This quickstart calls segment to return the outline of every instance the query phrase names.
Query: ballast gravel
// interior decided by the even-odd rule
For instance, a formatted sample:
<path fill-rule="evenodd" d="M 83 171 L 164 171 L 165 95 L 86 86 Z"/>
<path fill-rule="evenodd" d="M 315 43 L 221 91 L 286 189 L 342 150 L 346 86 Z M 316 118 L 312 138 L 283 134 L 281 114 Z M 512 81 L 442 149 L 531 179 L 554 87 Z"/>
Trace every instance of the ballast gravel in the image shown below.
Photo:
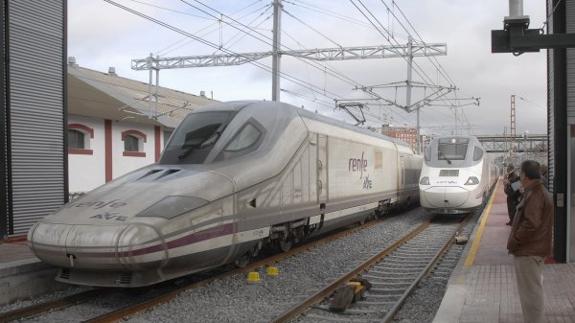
<path fill-rule="evenodd" d="M 0 306 L 0 314 L 19 309 L 25 307 L 43 303 L 64 297 L 82 292 L 91 289 L 86 287 L 80 287 L 72 286 L 62 290 L 52 292 L 37 296 L 33 298 L 19 300 Z"/>
<path fill-rule="evenodd" d="M 447 288 L 447 284 L 452 272 L 455 268 L 463 253 L 466 245 L 461 245 L 453 244 L 431 274 L 422 280 L 417 288 L 406 300 L 401 308 L 395 316 L 394 321 L 401 323 L 415 323 L 432 322 L 440 306 Z M 472 218 L 461 232 L 462 236 L 470 236 L 479 218 L 481 210 L 474 213 Z"/>
<path fill-rule="evenodd" d="M 265 268 L 258 269 L 262 280 L 257 283 L 248 283 L 245 275 L 239 274 L 215 281 L 205 286 L 184 292 L 168 303 L 160 305 L 139 315 L 130 318 L 128 322 L 232 322 L 269 322 L 285 311 L 312 295 L 324 286 L 391 244 L 410 230 L 431 217 L 421 209 L 415 209 L 390 218 L 373 226 L 337 240 L 314 248 L 283 260 L 276 265 L 279 270 L 279 276 L 275 277 L 266 276 Z"/>

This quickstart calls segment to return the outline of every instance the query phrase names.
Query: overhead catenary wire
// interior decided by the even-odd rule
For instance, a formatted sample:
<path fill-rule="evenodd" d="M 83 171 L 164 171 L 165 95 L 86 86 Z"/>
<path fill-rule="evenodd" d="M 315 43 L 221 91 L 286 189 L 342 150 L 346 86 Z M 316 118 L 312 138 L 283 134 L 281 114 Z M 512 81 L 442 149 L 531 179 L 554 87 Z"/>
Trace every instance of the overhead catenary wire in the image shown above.
<path fill-rule="evenodd" d="M 220 18 L 214 15 L 210 15 L 222 20 L 226 20 L 226 24 L 236 28 L 239 32 L 230 39 L 224 44 L 220 44 L 221 47 L 226 47 L 234 41 L 234 43 L 242 39 L 247 36 L 249 36 L 269 45 L 271 45 L 269 41 L 266 41 L 272 39 L 255 29 L 260 25 L 252 26 L 250 22 L 247 25 L 236 20 L 240 18 L 232 18 L 204 4 L 200 1 L 193 1 L 199 3 L 205 7 L 210 8 L 216 13 L 220 13 Z M 283 76 L 283 78 L 307 89 L 314 93 L 333 99 L 339 97 L 335 93 L 328 91 L 317 86 L 294 77 L 291 75 L 284 73 L 279 73 Z M 298 58 L 302 61 L 306 62 L 306 64 L 322 71 L 329 75 L 349 84 L 362 86 L 360 83 L 344 74 L 336 71 L 332 68 L 328 68 L 325 66 L 320 66 L 316 63 L 312 64 L 306 60 Z M 288 11 L 284 10 L 286 14 L 308 27 L 312 27 L 314 31 L 319 32 L 322 36 L 338 46 L 342 46 L 328 36 L 306 23 L 303 19 L 298 19 L 298 17 Z M 254 62 L 253 65 L 266 70 L 269 72 L 270 67 L 262 64 Z M 227 48 L 223 48 L 222 52 L 229 54 L 238 55 Z M 244 34 L 240 39 L 235 40 L 233 39 L 242 33 Z M 426 73 L 422 68 L 418 66 L 424 75 Z M 181 1 L 189 5 L 189 1 Z M 283 47 L 291 50 L 292 49 L 284 45 Z M 385 28 L 379 21 L 379 23 L 384 30 Z M 199 7 L 191 5 L 196 9 Z M 255 38 L 254 35 L 260 35 L 263 37 L 256 36 Z M 423 80 L 425 77 L 420 75 Z M 262 13 L 257 17 L 261 17 Z M 266 68 L 262 68 L 263 65 Z M 403 116 L 400 113 L 399 116 Z"/>
<path fill-rule="evenodd" d="M 202 38 L 150 16 L 132 8 L 127 7 L 112 0 L 102 0 L 116 7 L 143 18 L 175 32 L 191 38 L 203 44 L 213 48 L 219 48 L 219 45 Z M 298 85 L 312 89 L 317 93 L 334 100 L 338 98 L 338 95 L 332 92 L 323 90 L 315 85 L 297 78 L 284 72 L 279 72 L 281 78 L 292 82 Z M 271 73 L 271 67 L 261 63 L 253 61 L 247 62 L 267 72 Z M 234 55 L 242 57 L 242 54 L 236 53 L 228 49 L 221 48 L 222 51 L 228 54 Z"/>
<path fill-rule="evenodd" d="M 282 9 L 282 11 L 290 17 L 297 21 L 308 28 L 321 36 L 325 39 L 339 47 L 343 47 L 343 46 L 312 26 L 296 16 L 292 14 L 288 11 L 286 9 Z"/>
<path fill-rule="evenodd" d="M 363 15 L 379 34 L 383 36 L 390 44 L 395 45 L 401 45 L 397 40 L 383 25 L 371 11 L 361 0 L 350 0 L 353 6 Z M 413 67 L 413 71 L 423 80 L 431 84 L 435 82 L 428 76 L 420 65 L 415 61 L 412 61 Z M 362 10 L 354 1 L 358 1 L 364 9 Z M 408 57 L 400 56 L 407 62 L 408 62 Z"/>
<path fill-rule="evenodd" d="M 127 0 L 129 1 L 143 5 L 166 11 L 179 14 L 193 17 L 208 20 L 212 20 L 214 19 L 210 18 L 204 16 L 193 14 L 183 11 L 166 7 L 161 6 L 151 3 L 140 0 Z"/>
<path fill-rule="evenodd" d="M 194 40 L 187 37 L 181 39 L 155 52 L 155 54 L 163 56 L 167 54 L 185 46 Z M 195 31 L 193 34 L 204 37 L 218 30 L 219 21 L 212 17 L 209 19 L 214 21 L 214 22 Z M 244 19 L 256 13 L 267 9 L 272 7 L 272 5 L 268 3 L 258 7 L 257 8 L 246 13 L 236 19 Z M 252 7 L 264 0 L 256 0 L 243 7 L 231 14 L 232 15 L 238 14 Z M 199 34 L 204 31 L 206 31 L 205 33 Z"/>
<path fill-rule="evenodd" d="M 226 21 L 223 21 L 227 24 L 238 30 L 249 34 L 250 36 L 271 46 L 272 44 L 268 41 L 273 41 L 271 38 L 252 28 L 226 15 L 218 10 L 213 8 L 198 0 L 194 0 L 192 1 L 208 9 L 203 9 L 185 0 L 179 0 L 182 2 L 192 7 L 209 16 L 216 18 L 219 18 L 213 13 L 219 14 L 221 18 L 225 17 L 237 24 L 237 26 Z M 356 87 L 364 88 L 364 85 L 326 66 L 319 66 L 316 64 L 300 58 L 297 59 L 334 77 L 340 80 L 350 84 Z M 369 93 L 373 96 L 385 101 L 391 102 L 380 96 L 375 93 Z M 416 65 L 424 75 L 426 75 L 424 71 L 417 65 Z M 252 31 L 252 33 L 248 33 L 246 30 Z M 328 92 L 324 88 L 324 94 Z M 284 46 L 289 50 L 291 50 L 291 48 Z M 238 26 L 244 27 L 240 29 Z"/>
<path fill-rule="evenodd" d="M 328 9 L 322 8 L 311 3 L 308 3 L 301 0 L 292 0 L 296 2 L 294 2 L 287 0 L 283 0 L 283 2 L 318 13 L 335 18 L 361 26 L 366 27 L 371 27 L 362 21 L 336 12 Z"/>
<path fill-rule="evenodd" d="M 257 16 L 248 23 L 248 27 L 249 26 L 254 29 L 259 27 L 264 23 L 269 20 L 273 17 L 273 13 L 269 14 L 261 21 L 255 24 L 254 25 L 255 22 L 269 11 L 270 11 L 272 7 L 270 6 L 265 10 L 263 11 Z M 231 47 L 236 44 L 247 36 L 246 34 L 239 31 L 238 32 L 225 42 L 222 46 L 225 47 Z M 214 55 L 218 50 L 214 52 L 211 54 Z"/>
<path fill-rule="evenodd" d="M 450 85 L 454 85 L 455 83 L 441 64 L 436 57 L 430 56 L 426 56 L 435 68 L 436 67 L 438 71 Z M 411 28 L 421 43 L 426 44 L 421 35 L 416 29 L 412 23 L 398 5 L 392 0 L 392 4 L 397 8 L 400 14 Z M 380 0 L 380 1 L 392 15 L 396 20 L 405 32 L 411 35 L 409 31 L 396 15 L 393 11 L 391 11 L 387 4 L 384 0 Z"/>
<path fill-rule="evenodd" d="M 447 71 L 437 58 L 432 56 L 433 57 L 427 57 L 428 59 L 436 69 L 439 74 L 454 88 L 453 95 L 457 100 L 457 92 L 458 90 L 455 86 L 455 81 L 451 77 Z M 392 5 L 397 9 L 399 13 L 413 31 L 421 43 L 426 44 L 425 40 L 417 30 L 411 21 L 395 1 L 396 0 L 392 0 Z M 405 31 L 409 32 L 396 15 L 392 13 L 394 17 Z M 380 0 L 388 11 L 390 9 L 384 0 Z M 441 97 L 440 101 L 445 102 L 445 98 Z M 476 98 L 472 97 L 470 98 L 476 101 Z M 457 101 L 456 105 L 461 107 Z"/>
<path fill-rule="evenodd" d="M 241 26 L 252 32 L 250 33 L 245 30 L 240 28 L 235 25 L 225 21 L 223 22 L 237 29 L 246 33 L 251 37 L 265 43 L 270 46 L 273 46 L 273 39 L 262 33 L 249 27 L 233 18 L 212 7 L 207 5 L 201 1 L 197 0 L 191 0 L 213 12 L 227 18 L 235 23 L 239 26 Z M 323 72 L 325 72 L 331 76 L 349 84 L 355 86 L 363 87 L 362 84 L 339 72 L 329 67 L 318 64 L 302 58 L 296 57 L 296 59 Z M 203 13 L 213 17 L 217 17 L 212 13 L 193 4 L 185 0 L 179 0 L 182 2 L 187 4 Z M 294 50 L 292 49 L 282 44 L 282 47 L 288 50 Z"/>
<path fill-rule="evenodd" d="M 374 27 L 379 33 L 391 43 L 391 40 L 397 42 L 396 38 L 383 25 L 365 4 L 361 0 L 357 0 L 363 8 L 365 12 L 357 5 L 355 4 L 354 0 L 350 0 L 350 1 Z M 455 83 L 441 64 L 435 57 L 427 57 L 437 71 L 450 85 L 450 87 L 456 90 L 454 83 Z M 436 84 L 414 60 L 412 63 L 414 67 L 414 72 L 425 81 L 431 84 Z M 407 27 L 402 22 L 388 5 L 382 0 L 380 0 L 387 10 L 389 14 L 391 14 L 405 32 L 412 38 L 411 33 Z M 425 45 L 425 42 L 421 36 L 400 8 L 394 3 L 396 2 L 392 0 L 393 5 L 397 8 L 418 37 L 420 42 Z M 442 97 L 443 95 L 438 99 L 444 103 L 446 99 Z"/>

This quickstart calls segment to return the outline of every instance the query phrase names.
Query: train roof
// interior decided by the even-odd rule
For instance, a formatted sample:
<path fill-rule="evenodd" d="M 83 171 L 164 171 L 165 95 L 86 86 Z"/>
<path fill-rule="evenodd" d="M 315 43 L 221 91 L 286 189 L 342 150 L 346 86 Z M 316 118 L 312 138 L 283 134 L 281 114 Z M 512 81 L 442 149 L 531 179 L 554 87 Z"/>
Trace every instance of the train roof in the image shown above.
<path fill-rule="evenodd" d="M 260 104 L 267 105 L 271 108 L 280 109 L 280 111 L 285 111 L 287 115 L 289 109 L 291 113 L 295 112 L 299 116 L 344 128 L 356 132 L 373 137 L 386 140 L 411 150 L 411 147 L 407 144 L 399 139 L 380 134 L 367 129 L 358 127 L 329 117 L 300 108 L 294 106 L 286 103 L 280 103 L 269 101 L 264 101 L 247 100 L 243 101 L 233 101 L 214 104 L 201 108 L 195 110 L 194 112 L 216 111 L 221 110 L 230 111 L 238 111 L 252 104 Z"/>

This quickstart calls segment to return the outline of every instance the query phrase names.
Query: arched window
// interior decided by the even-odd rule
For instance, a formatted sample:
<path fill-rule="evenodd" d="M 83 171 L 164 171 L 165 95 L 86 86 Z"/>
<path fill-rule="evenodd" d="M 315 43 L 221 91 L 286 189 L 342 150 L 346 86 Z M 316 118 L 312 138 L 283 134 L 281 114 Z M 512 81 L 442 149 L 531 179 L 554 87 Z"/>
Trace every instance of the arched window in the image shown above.
<path fill-rule="evenodd" d="M 124 142 L 124 149 L 123 156 L 140 157 L 145 157 L 146 155 L 144 151 L 144 144 L 147 140 L 146 136 L 143 132 L 136 130 L 127 130 L 122 133 L 122 139 Z"/>
<path fill-rule="evenodd" d="M 91 140 L 94 136 L 94 130 L 91 128 L 84 125 L 78 124 L 69 124 L 68 127 L 68 154 L 79 154 L 92 155 L 93 153 L 92 149 L 90 149 L 91 145 Z"/>
<path fill-rule="evenodd" d="M 135 152 L 140 151 L 140 146 L 139 148 L 140 141 L 138 137 L 131 135 L 127 135 L 124 139 L 124 150 L 127 151 L 133 151 L 131 152 L 137 151 Z"/>
<path fill-rule="evenodd" d="M 73 129 L 69 129 L 68 132 L 68 146 L 69 148 L 80 149 L 84 149 L 86 148 L 85 135 L 84 133 L 78 130 Z"/>

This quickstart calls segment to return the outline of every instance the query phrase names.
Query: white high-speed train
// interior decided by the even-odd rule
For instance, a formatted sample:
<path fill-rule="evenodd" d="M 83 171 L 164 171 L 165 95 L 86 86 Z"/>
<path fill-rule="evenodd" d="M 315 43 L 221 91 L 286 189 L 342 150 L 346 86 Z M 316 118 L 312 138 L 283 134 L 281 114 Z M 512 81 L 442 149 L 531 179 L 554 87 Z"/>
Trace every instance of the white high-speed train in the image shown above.
<path fill-rule="evenodd" d="M 367 130 L 355 127 L 282 103 L 249 101 L 225 103 L 196 110 L 188 115 L 171 137 L 159 162 L 135 171 L 102 186 L 65 206 L 54 214 L 43 219 L 30 230 L 28 236 L 31 248 L 41 260 L 61 268 L 56 280 L 69 283 L 96 286 L 133 287 L 144 286 L 229 263 L 244 264 L 256 255 L 263 246 L 270 245 L 286 250 L 295 242 L 325 231 L 365 220 L 376 211 L 418 202 L 418 183 L 422 159 L 403 143 Z"/>
<path fill-rule="evenodd" d="M 435 138 L 425 150 L 425 159 L 420 178 L 420 201 L 422 206 L 431 213 L 440 214 L 462 214 L 471 212 L 481 206 L 487 198 L 491 189 L 497 180 L 497 169 L 477 138 L 470 136 L 448 136 Z"/>

